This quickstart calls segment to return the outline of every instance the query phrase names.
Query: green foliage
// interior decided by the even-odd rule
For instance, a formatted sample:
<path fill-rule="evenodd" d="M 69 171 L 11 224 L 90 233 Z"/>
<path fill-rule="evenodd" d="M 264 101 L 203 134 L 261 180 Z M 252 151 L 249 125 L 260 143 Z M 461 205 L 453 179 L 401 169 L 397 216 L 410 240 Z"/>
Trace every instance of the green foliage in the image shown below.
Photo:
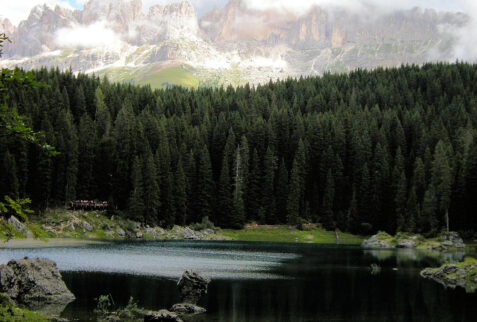
<path fill-rule="evenodd" d="M 0 320 L 6 322 L 44 322 L 52 320 L 44 315 L 36 312 L 21 308 L 17 307 L 14 301 L 5 293 L 0 293 Z"/>
<path fill-rule="evenodd" d="M 203 230 L 208 229 L 216 230 L 217 229 L 214 225 L 213 222 L 211 222 L 207 216 L 205 217 L 203 217 L 201 222 L 199 223 L 194 223 L 190 225 L 189 225 L 192 230 L 199 231 Z"/>
<path fill-rule="evenodd" d="M 372 275 L 377 275 L 381 272 L 381 268 L 378 264 L 374 263 L 373 262 L 370 266 L 370 271 Z"/>
<path fill-rule="evenodd" d="M 96 300 L 97 303 L 96 310 L 104 314 L 110 312 L 113 308 L 115 304 L 113 299 L 111 295 L 109 294 L 107 295 L 100 295 Z"/>
<path fill-rule="evenodd" d="M 29 198 L 22 199 L 18 199 L 14 200 L 8 196 L 4 196 L 5 201 L 0 203 L 0 216 L 4 217 L 4 218 L 12 216 L 12 215 L 20 218 L 27 223 L 28 220 L 28 215 L 34 212 L 28 208 L 31 202 Z"/>

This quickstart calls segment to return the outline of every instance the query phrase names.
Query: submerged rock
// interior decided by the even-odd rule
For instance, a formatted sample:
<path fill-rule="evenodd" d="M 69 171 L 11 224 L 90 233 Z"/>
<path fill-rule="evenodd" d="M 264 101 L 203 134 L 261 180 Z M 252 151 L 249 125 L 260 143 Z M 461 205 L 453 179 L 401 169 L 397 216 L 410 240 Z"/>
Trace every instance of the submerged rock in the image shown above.
<path fill-rule="evenodd" d="M 158 322 L 156 321 L 165 322 L 182 322 L 182 321 L 176 313 L 168 311 L 169 310 L 161 310 L 157 312 L 151 312 L 147 313 L 144 317 L 144 322 Z"/>
<path fill-rule="evenodd" d="M 206 309 L 202 307 L 193 304 L 187 303 L 177 303 L 179 304 L 174 304 L 170 310 L 172 312 L 174 312 L 180 314 L 198 314 L 205 313 Z"/>
<path fill-rule="evenodd" d="M 25 258 L 26 259 L 12 260 L 5 265 L 0 265 L 0 292 L 5 292 L 13 299 L 21 303 L 28 304 L 40 303 L 51 304 L 62 304 L 74 301 L 75 297 L 66 286 L 56 265 L 53 261 L 45 258 L 35 258 L 31 259 Z"/>
<path fill-rule="evenodd" d="M 203 295 L 207 294 L 207 287 L 210 282 L 210 278 L 197 272 L 190 270 L 186 270 L 181 277 L 178 282 L 178 286 L 182 302 L 186 303 L 197 304 L 200 299 Z"/>
<path fill-rule="evenodd" d="M 11 216 L 7 221 L 8 224 L 12 226 L 15 231 L 21 233 L 26 231 L 26 226 L 18 220 L 15 216 Z"/>

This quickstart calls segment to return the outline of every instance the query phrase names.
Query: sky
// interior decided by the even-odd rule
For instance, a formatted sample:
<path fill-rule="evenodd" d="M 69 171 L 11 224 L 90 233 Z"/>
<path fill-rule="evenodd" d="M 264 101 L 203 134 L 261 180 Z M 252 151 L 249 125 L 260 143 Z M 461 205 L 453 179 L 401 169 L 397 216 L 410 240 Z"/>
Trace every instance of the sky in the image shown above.
<path fill-rule="evenodd" d="M 474 7 L 472 3 L 476 0 L 397 0 L 393 1 L 387 0 L 244 0 L 248 6 L 257 9 L 265 9 L 272 8 L 282 10 L 293 11 L 299 13 L 307 10 L 311 5 L 334 6 L 345 7 L 355 10 L 359 10 L 369 5 L 378 7 L 381 9 L 407 9 L 417 6 L 425 8 L 433 8 L 437 10 L 454 11 L 461 11 L 465 12 Z M 36 5 L 46 3 L 53 6 L 57 4 L 70 8 L 81 9 L 87 0 L 0 0 L 0 16 L 8 18 L 15 25 L 27 18 L 32 7 Z M 228 0 L 191 0 L 199 16 L 210 10 L 215 6 L 222 7 Z M 178 0 L 142 0 L 144 9 L 147 11 L 149 7 L 155 4 L 162 4 L 176 2 Z"/>

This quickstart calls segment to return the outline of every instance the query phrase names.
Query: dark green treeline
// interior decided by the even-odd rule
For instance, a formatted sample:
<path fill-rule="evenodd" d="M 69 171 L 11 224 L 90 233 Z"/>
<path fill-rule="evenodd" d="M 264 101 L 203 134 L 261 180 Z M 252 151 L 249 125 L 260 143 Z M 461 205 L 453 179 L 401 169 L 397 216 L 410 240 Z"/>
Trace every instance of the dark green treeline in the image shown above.
<path fill-rule="evenodd" d="M 53 157 L 34 146 L 0 133 L 0 195 L 31 198 L 39 212 L 48 207 L 61 206 L 73 199 L 109 200 L 111 211 L 120 211 L 132 219 L 167 226 L 197 222 L 206 216 L 221 227 L 240 227 L 247 221 L 275 224 L 285 223 L 296 224 L 303 220 L 322 223 L 324 227 L 367 233 L 379 230 L 396 231 L 437 232 L 449 222 L 451 230 L 476 230 L 477 223 L 477 131 L 477 65 L 459 64 L 434 64 L 368 71 L 360 70 L 346 74 L 283 81 L 256 87 L 153 90 L 149 87 L 113 84 L 95 77 L 43 70 L 35 72 L 37 79 L 51 85 L 46 89 L 10 88 L 7 103 L 26 116 L 34 130 L 43 130 L 48 141 L 61 154 Z"/>

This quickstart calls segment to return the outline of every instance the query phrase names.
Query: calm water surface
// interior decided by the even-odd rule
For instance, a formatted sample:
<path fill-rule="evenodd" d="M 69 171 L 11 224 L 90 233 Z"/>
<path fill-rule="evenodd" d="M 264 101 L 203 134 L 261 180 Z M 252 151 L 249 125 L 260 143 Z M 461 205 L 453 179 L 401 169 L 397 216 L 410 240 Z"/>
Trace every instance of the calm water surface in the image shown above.
<path fill-rule="evenodd" d="M 96 321 L 92 311 L 96 304 L 94 299 L 103 294 L 111 294 L 117 304 L 125 305 L 131 295 L 138 301 L 139 305 L 154 310 L 169 307 L 180 300 L 176 285 L 177 280 L 186 268 L 198 269 L 212 278 L 208 295 L 199 304 L 208 308 L 208 313 L 202 317 L 202 321 L 474 321 L 477 314 L 477 294 L 466 294 L 463 289 L 448 290 L 433 281 L 421 279 L 419 272 L 423 267 L 439 265 L 442 261 L 460 259 L 464 253 L 449 254 L 436 257 L 407 250 L 383 250 L 367 251 L 352 246 L 226 242 L 122 242 L 112 244 L 87 246 L 75 248 L 13 249 L 0 249 L 0 263 L 4 263 L 13 258 L 30 257 L 47 257 L 57 262 L 66 283 L 77 299 L 66 307 L 61 316 L 78 321 Z M 379 275 L 370 274 L 369 265 L 376 263 L 383 267 Z"/>

